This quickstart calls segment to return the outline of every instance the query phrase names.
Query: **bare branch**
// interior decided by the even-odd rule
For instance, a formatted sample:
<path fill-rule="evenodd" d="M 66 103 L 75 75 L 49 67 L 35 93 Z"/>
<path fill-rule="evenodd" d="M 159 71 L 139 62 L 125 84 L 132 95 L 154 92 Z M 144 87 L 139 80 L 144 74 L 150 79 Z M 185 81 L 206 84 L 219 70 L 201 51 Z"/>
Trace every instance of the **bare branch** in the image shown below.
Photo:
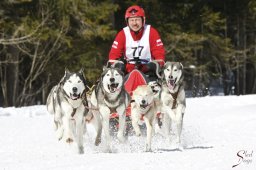
<path fill-rule="evenodd" d="M 43 27 L 48 19 L 49 18 L 49 14 L 47 17 L 43 18 L 42 22 L 36 27 L 36 29 L 29 34 L 21 37 L 13 38 L 6 39 L 4 38 L 0 39 L 0 44 L 5 45 L 12 45 L 28 42 L 35 38 L 37 36 L 39 29 Z M 18 33 L 16 30 L 13 36 L 15 37 Z M 18 30 L 22 28 L 22 26 L 20 26 Z"/>

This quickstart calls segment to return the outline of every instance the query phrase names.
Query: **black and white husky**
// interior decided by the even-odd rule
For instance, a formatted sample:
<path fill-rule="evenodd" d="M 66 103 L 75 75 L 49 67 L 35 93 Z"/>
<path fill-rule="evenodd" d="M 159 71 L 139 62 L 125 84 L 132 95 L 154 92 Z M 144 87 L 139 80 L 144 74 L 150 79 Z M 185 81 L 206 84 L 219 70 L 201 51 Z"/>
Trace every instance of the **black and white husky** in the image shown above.
<path fill-rule="evenodd" d="M 109 122 L 110 116 L 112 112 L 117 112 L 119 116 L 119 127 L 117 136 L 119 140 L 119 141 L 123 142 L 125 139 L 124 135 L 125 127 L 126 109 L 130 102 L 130 98 L 128 93 L 125 91 L 124 86 L 124 77 L 123 73 L 120 69 L 113 67 L 109 67 L 111 68 L 104 67 L 103 70 L 100 80 L 93 92 L 91 96 L 91 100 L 92 107 L 96 108 L 98 109 L 102 119 L 102 125 L 105 135 L 107 148 L 111 153 L 110 145 L 111 139 L 109 131 Z"/>
<path fill-rule="evenodd" d="M 88 104 L 86 96 L 86 80 L 83 74 L 83 68 L 77 73 L 72 73 L 66 69 L 64 76 L 58 84 L 58 85 L 54 86 L 48 96 L 47 101 L 47 108 L 48 112 L 54 115 L 54 121 L 56 129 L 56 135 L 59 140 L 63 138 L 67 143 L 71 143 L 75 140 L 78 146 L 78 152 L 83 154 L 83 132 L 84 134 L 86 116 L 92 116 L 88 114 Z M 96 137 L 98 137 L 102 134 L 100 134 Z M 101 133 L 101 131 L 98 132 Z M 101 139 L 95 139 L 100 140 Z"/>
<path fill-rule="evenodd" d="M 172 123 L 173 123 L 177 126 L 175 126 L 176 132 L 175 139 L 172 143 L 177 146 L 181 148 L 180 143 L 181 142 L 180 138 L 182 129 L 183 121 L 183 117 L 185 112 L 186 104 L 185 92 L 184 88 L 183 79 L 184 78 L 183 73 L 183 67 L 181 63 L 179 62 L 166 62 L 163 69 L 163 78 L 161 90 L 160 99 L 162 104 L 161 111 L 163 115 L 163 126 L 165 130 L 165 133 L 170 140 L 170 131 Z"/>

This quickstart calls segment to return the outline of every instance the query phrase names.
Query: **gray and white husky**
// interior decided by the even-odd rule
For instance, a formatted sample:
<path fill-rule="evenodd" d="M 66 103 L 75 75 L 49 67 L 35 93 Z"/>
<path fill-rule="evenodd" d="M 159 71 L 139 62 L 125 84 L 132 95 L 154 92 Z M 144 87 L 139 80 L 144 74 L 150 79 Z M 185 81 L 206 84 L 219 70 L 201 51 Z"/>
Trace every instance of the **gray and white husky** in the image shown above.
<path fill-rule="evenodd" d="M 183 81 L 184 76 L 183 75 L 183 65 L 179 62 L 166 62 L 163 69 L 163 78 L 161 90 L 160 99 L 162 104 L 161 111 L 163 115 L 163 128 L 165 129 L 165 133 L 169 139 L 170 141 L 170 131 L 172 124 L 177 125 L 172 129 L 176 129 L 175 136 L 176 137 L 173 144 L 178 146 L 179 148 L 181 142 L 180 138 L 183 124 L 183 117 L 185 112 L 186 104 L 185 93 Z"/>
<path fill-rule="evenodd" d="M 126 109 L 130 102 L 130 98 L 128 93 L 125 91 L 124 86 L 124 77 L 123 73 L 120 69 L 112 67 L 108 68 L 104 66 L 103 71 L 100 80 L 93 92 L 91 96 L 91 100 L 92 107 L 96 108 L 98 109 L 102 119 L 102 124 L 105 135 L 107 148 L 111 153 L 110 145 L 111 139 L 109 131 L 109 122 L 110 116 L 112 112 L 117 112 L 119 116 L 119 127 L 117 135 L 119 141 L 123 142 L 125 139 L 124 135 L 125 127 Z"/>
<path fill-rule="evenodd" d="M 78 146 L 78 152 L 83 154 L 83 137 L 85 126 L 85 121 L 87 116 L 92 116 L 88 114 L 88 104 L 86 96 L 86 80 L 83 74 L 83 68 L 77 73 L 72 73 L 66 69 L 65 71 L 65 75 L 57 85 L 53 87 L 47 98 L 47 108 L 48 112 L 54 115 L 54 120 L 56 131 L 56 135 L 59 140 L 63 138 L 67 143 L 71 143 L 75 140 Z M 100 134 L 96 137 L 101 137 L 101 128 L 98 132 Z M 99 141 L 101 139 L 95 139 Z M 97 121 L 95 117 L 95 121 Z"/>

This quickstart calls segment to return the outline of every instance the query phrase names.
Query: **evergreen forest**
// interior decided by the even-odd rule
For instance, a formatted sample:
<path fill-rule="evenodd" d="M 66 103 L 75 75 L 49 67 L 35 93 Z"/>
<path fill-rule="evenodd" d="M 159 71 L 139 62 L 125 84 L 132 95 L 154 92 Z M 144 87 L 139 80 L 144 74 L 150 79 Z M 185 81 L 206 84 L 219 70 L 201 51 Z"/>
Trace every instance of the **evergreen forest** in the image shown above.
<path fill-rule="evenodd" d="M 144 8 L 146 15 L 146 23 L 151 25 L 158 30 L 166 51 L 166 61 L 174 61 L 181 62 L 184 67 L 186 94 L 191 97 L 197 97 L 209 95 L 235 95 L 256 94 L 256 0 L 125 0 L 4 0 L 0 0 L 0 107 L 14 106 L 18 107 L 39 104 L 45 104 L 50 89 L 57 84 L 64 74 L 65 68 L 75 72 L 83 68 L 90 87 L 94 84 L 100 76 L 103 68 L 106 64 L 111 46 L 116 35 L 126 25 L 124 17 L 125 11 L 130 5 L 138 5 Z"/>

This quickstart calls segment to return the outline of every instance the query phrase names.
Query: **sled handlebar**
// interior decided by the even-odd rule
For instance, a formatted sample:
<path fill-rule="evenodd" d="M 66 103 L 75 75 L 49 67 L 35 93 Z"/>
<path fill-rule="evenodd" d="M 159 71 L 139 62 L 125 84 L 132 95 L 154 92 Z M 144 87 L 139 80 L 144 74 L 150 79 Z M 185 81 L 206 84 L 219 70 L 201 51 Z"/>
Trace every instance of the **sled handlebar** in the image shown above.
<path fill-rule="evenodd" d="M 131 62 L 135 62 L 135 64 L 140 64 L 144 62 L 144 63 L 148 63 L 150 61 L 143 59 L 138 58 L 140 57 L 135 57 L 132 59 L 126 61 Z"/>

